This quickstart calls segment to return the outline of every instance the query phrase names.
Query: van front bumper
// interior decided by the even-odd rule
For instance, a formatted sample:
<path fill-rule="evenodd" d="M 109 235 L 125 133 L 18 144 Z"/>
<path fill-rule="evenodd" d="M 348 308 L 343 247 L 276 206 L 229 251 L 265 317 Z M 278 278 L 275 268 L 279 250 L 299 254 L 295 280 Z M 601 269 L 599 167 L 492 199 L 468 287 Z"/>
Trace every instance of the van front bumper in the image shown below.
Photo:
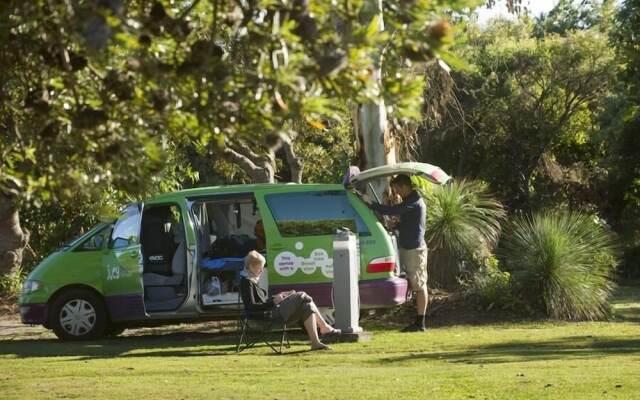
<path fill-rule="evenodd" d="M 24 304 L 20 306 L 20 314 L 22 323 L 26 324 L 35 325 L 46 325 L 47 315 L 47 304 Z"/>
<path fill-rule="evenodd" d="M 395 277 L 391 278 L 359 281 L 359 290 L 360 304 L 361 308 L 385 308 L 394 306 L 405 303 L 407 297 L 408 283 L 406 279 Z M 275 294 L 280 292 L 293 290 L 298 291 L 303 291 L 310 295 L 318 306 L 333 308 L 333 303 L 331 295 L 332 291 L 332 283 L 311 283 L 307 284 L 296 284 L 270 285 L 270 293 Z"/>

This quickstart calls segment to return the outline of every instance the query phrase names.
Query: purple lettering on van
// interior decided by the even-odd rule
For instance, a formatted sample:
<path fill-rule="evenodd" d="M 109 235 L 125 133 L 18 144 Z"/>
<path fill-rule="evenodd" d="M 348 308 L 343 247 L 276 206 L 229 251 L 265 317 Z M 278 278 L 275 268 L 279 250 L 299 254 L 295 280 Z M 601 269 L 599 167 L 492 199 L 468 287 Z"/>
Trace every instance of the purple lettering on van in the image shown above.
<path fill-rule="evenodd" d="M 106 304 L 112 320 L 117 321 L 124 320 L 143 319 L 146 315 L 144 305 L 144 300 L 142 294 L 131 294 L 127 295 L 122 295 L 106 296 Z"/>

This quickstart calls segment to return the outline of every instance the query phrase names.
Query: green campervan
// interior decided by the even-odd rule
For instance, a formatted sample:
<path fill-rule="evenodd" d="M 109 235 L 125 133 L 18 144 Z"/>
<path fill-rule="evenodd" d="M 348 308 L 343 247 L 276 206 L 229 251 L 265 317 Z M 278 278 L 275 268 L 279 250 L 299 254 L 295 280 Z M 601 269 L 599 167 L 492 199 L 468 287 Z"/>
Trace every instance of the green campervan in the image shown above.
<path fill-rule="evenodd" d="M 126 206 L 117 220 L 100 224 L 57 250 L 41 262 L 25 281 L 19 303 L 23 323 L 44 325 L 62 339 L 84 339 L 116 334 L 129 327 L 198 320 L 231 319 L 239 314 L 238 283 L 244 256 L 253 248 L 267 254 L 267 269 L 260 283 L 272 293 L 294 289 L 308 292 L 320 307 L 332 309 L 332 250 L 336 229 L 346 227 L 357 233 L 359 240 L 360 268 L 360 304 L 362 308 L 384 308 L 404 303 L 407 292 L 407 282 L 399 276 L 394 240 L 356 192 L 342 185 L 322 184 L 262 184 L 196 188 L 161 195 L 145 201 Z M 404 163 L 391 170 L 360 174 L 372 179 L 399 172 L 425 173 L 426 164 Z"/>

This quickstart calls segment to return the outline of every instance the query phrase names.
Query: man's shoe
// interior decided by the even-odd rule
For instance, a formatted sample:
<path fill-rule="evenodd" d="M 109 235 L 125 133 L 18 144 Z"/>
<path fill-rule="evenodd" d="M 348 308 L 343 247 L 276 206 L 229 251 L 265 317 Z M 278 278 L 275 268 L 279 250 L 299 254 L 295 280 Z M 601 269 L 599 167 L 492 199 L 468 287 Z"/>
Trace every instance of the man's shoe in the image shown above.
<path fill-rule="evenodd" d="M 425 327 L 414 323 L 414 324 L 409 325 L 401 330 L 401 332 L 422 332 L 426 331 L 426 328 Z"/>

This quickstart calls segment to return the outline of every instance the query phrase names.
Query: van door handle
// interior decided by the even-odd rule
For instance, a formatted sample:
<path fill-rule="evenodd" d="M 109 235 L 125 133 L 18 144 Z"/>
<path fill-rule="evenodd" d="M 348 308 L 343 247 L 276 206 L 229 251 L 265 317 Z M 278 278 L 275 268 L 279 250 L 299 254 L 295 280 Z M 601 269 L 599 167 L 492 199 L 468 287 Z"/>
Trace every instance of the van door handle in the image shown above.
<path fill-rule="evenodd" d="M 277 245 L 267 246 L 273 250 L 281 250 L 285 249 L 285 246 L 282 244 L 275 244 Z"/>

